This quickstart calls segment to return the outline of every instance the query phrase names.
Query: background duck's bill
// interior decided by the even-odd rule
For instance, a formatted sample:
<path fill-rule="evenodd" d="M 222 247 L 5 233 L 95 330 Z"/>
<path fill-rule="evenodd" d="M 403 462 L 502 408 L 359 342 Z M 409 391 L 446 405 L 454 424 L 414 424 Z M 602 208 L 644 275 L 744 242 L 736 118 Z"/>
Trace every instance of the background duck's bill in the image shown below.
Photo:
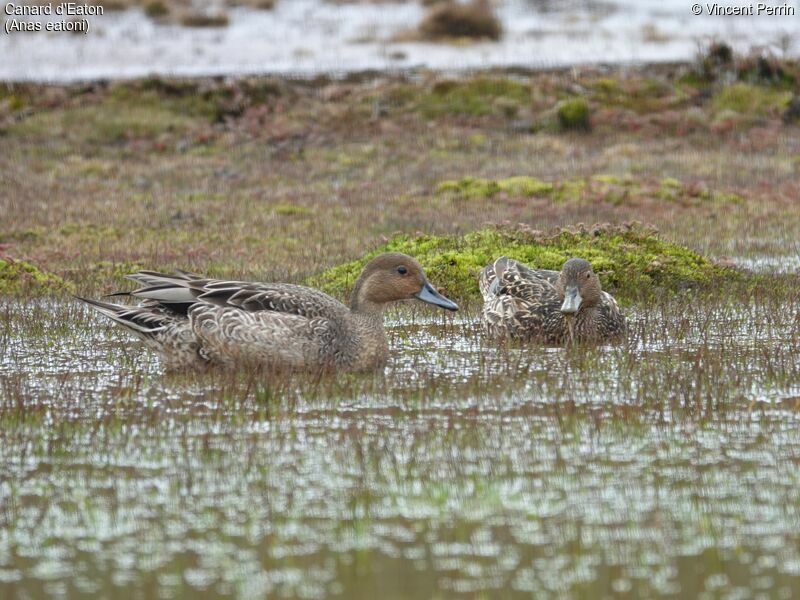
<path fill-rule="evenodd" d="M 564 301 L 560 309 L 562 313 L 569 314 L 577 313 L 580 308 L 582 298 L 577 288 L 578 287 L 567 287 L 565 294 Z"/>

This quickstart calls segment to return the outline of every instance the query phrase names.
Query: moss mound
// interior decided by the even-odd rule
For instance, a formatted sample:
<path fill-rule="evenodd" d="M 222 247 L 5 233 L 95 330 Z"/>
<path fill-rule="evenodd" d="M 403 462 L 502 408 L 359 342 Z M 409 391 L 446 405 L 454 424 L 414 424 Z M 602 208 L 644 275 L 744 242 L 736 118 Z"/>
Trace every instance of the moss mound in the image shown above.
<path fill-rule="evenodd" d="M 75 291 L 72 286 L 56 275 L 44 272 L 27 262 L 5 258 L 0 260 L 0 295 L 43 295 L 66 292 L 71 293 Z"/>
<path fill-rule="evenodd" d="M 415 237 L 400 235 L 359 259 L 330 269 L 307 282 L 341 298 L 347 296 L 363 267 L 369 260 L 380 253 L 393 251 L 406 253 L 418 259 L 434 284 L 441 287 L 445 293 L 459 301 L 476 301 L 480 297 L 477 280 L 480 270 L 497 257 L 505 255 L 537 268 L 558 270 L 569 257 L 581 257 L 590 261 L 606 289 L 625 302 L 650 297 L 657 293 L 672 292 L 703 286 L 725 279 L 739 278 L 739 272 L 718 266 L 690 249 L 670 243 L 660 238 L 654 229 L 635 224 L 622 226 L 602 225 L 559 230 L 548 234 L 522 226 L 514 227 L 491 227 L 461 236 L 443 236 L 427 235 Z"/>
<path fill-rule="evenodd" d="M 556 108 L 559 126 L 563 130 L 589 131 L 590 127 L 590 110 L 589 105 L 586 99 L 582 97 L 566 99 L 559 103 Z"/>

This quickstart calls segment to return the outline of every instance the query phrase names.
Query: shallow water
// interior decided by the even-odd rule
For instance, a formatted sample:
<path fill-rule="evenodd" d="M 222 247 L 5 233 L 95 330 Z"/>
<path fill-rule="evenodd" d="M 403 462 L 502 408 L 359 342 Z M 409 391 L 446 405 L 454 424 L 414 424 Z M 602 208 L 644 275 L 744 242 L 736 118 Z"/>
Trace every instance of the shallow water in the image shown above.
<path fill-rule="evenodd" d="M 800 587 L 800 384 L 800 332 L 796 301 L 751 300 L 749 304 L 665 302 L 648 311 L 631 310 L 631 334 L 622 346 L 575 350 L 487 344 L 469 316 L 453 320 L 425 311 L 397 314 L 389 321 L 393 358 L 383 374 L 330 379 L 254 380 L 244 375 L 166 375 L 147 351 L 97 316 L 71 304 L 6 304 L 0 308 L 8 325 L 0 335 L 0 597 L 48 596 L 215 597 L 400 597 L 499 596 L 573 597 L 636 596 L 790 598 Z"/>
<path fill-rule="evenodd" d="M 555 2 L 544 0 L 501 0 L 496 9 L 505 33 L 501 41 L 472 44 L 438 44 L 395 41 L 420 23 L 425 11 L 417 2 L 337 4 L 323 0 L 279 0 L 274 11 L 230 10 L 228 27 L 204 29 L 156 24 L 139 11 L 107 12 L 103 16 L 91 17 L 88 35 L 61 33 L 17 33 L 0 35 L 0 80 L 32 80 L 71 81 L 101 78 L 131 78 L 154 74 L 187 76 L 279 73 L 306 76 L 318 74 L 342 74 L 372 69 L 391 71 L 424 68 L 456 70 L 501 67 L 547 68 L 580 64 L 672 61 L 693 59 L 699 44 L 713 38 L 724 39 L 742 52 L 754 46 L 794 54 L 800 50 L 793 42 L 800 33 L 797 1 L 786 4 L 795 9 L 795 16 L 692 16 L 689 3 L 683 0 L 626 0 Z"/>

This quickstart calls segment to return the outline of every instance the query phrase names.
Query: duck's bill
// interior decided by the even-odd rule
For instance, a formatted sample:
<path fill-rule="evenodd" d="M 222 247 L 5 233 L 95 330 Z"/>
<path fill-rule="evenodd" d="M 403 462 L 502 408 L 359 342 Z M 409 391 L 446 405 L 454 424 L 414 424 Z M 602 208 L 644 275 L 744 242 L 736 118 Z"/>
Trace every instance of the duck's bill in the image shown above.
<path fill-rule="evenodd" d="M 433 288 L 430 283 L 426 282 L 420 293 L 416 294 L 416 298 L 424 302 L 449 310 L 454 311 L 458 310 L 458 305 L 442 295 Z"/>
<path fill-rule="evenodd" d="M 582 302 L 582 298 L 577 287 L 571 286 L 566 288 L 565 295 L 560 311 L 566 315 L 571 315 L 577 313 L 579 310 Z"/>

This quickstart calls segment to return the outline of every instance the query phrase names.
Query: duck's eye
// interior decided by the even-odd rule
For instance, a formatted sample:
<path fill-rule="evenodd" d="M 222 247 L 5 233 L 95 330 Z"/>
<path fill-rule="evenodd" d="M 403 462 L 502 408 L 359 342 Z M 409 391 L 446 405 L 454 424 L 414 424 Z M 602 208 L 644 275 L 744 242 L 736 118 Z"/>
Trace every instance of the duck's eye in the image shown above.
<path fill-rule="evenodd" d="M 406 267 L 404 266 L 400 266 L 398 267 L 397 268 L 397 272 L 402 275 L 406 275 L 407 273 L 408 272 Z"/>
<path fill-rule="evenodd" d="M 586 274 L 586 278 L 589 279 L 591 278 L 591 272 L 587 272 Z"/>

